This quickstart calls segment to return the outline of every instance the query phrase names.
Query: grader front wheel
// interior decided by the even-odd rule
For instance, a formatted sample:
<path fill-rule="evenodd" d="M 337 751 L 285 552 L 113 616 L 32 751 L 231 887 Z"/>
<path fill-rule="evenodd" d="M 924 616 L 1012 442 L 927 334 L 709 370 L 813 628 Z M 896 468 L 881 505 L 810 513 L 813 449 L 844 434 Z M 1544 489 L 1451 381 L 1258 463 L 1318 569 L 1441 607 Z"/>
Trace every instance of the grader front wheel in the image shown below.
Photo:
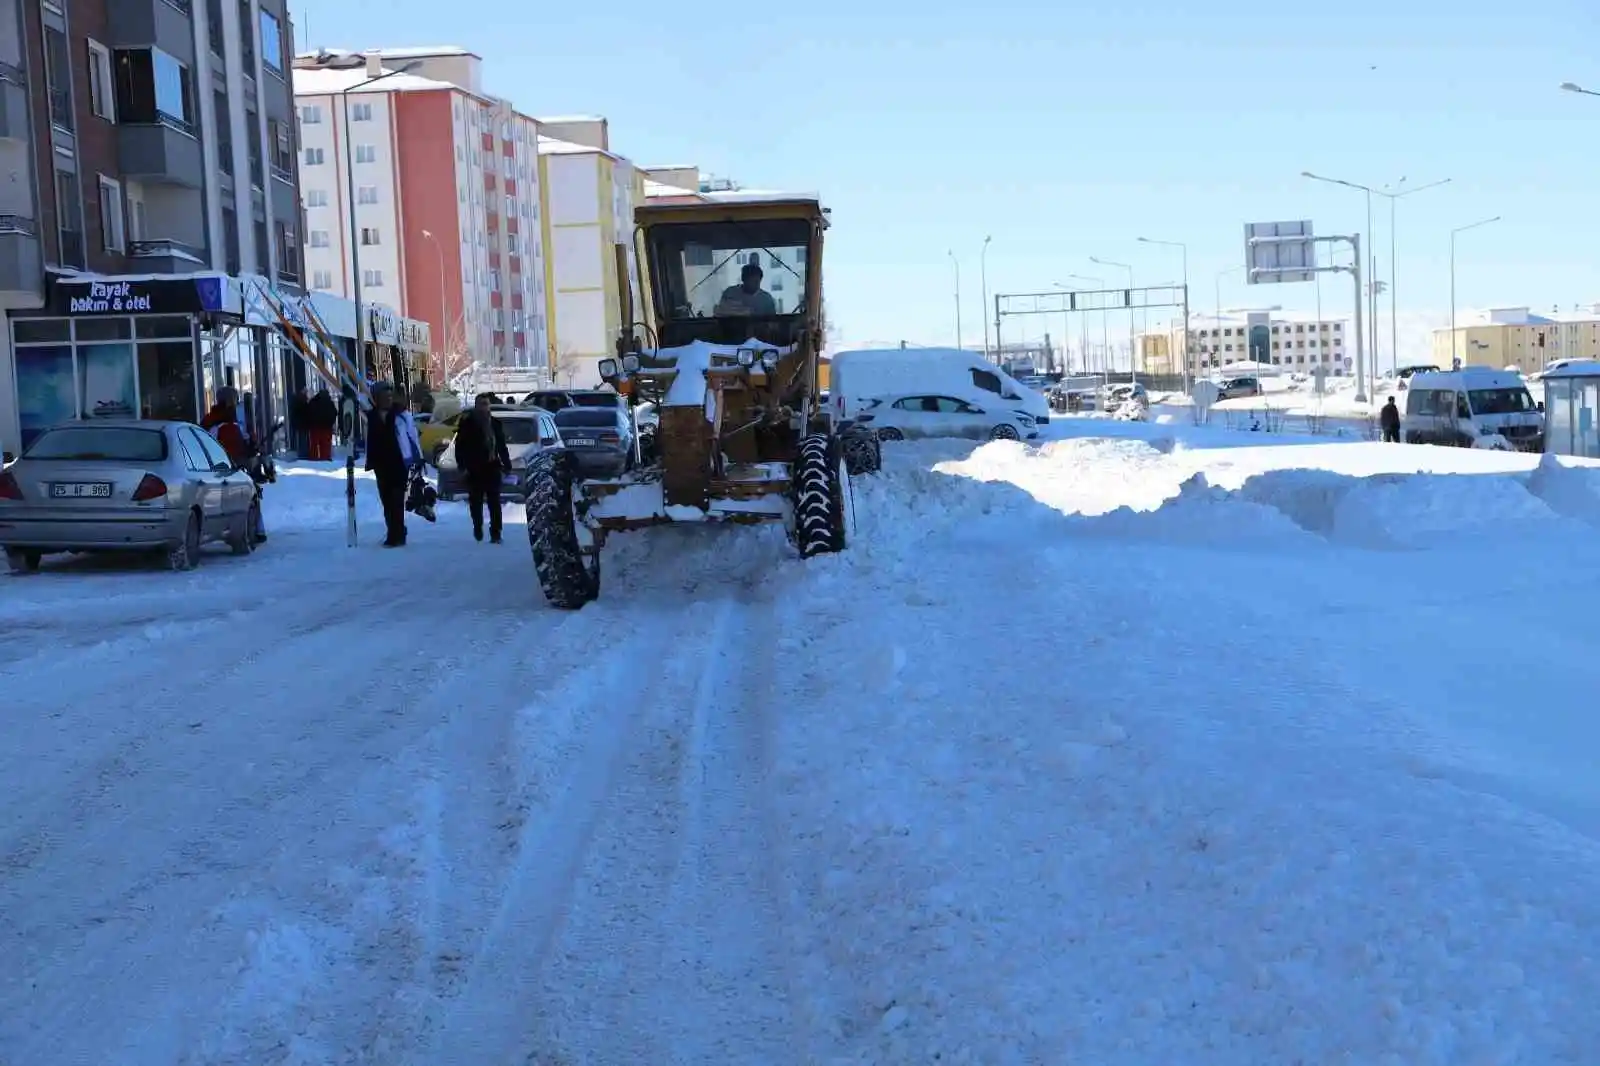
<path fill-rule="evenodd" d="M 574 455 L 559 449 L 538 453 L 529 464 L 528 489 L 525 505 L 528 536 L 538 580 L 546 599 L 558 609 L 577 610 L 598 597 L 600 589 L 600 567 L 598 547 L 579 523 L 575 507 L 577 473 Z"/>
<path fill-rule="evenodd" d="M 842 551 L 845 547 L 845 518 L 838 449 L 834 439 L 823 435 L 813 435 L 802 439 L 793 475 L 795 539 L 802 558 Z"/>

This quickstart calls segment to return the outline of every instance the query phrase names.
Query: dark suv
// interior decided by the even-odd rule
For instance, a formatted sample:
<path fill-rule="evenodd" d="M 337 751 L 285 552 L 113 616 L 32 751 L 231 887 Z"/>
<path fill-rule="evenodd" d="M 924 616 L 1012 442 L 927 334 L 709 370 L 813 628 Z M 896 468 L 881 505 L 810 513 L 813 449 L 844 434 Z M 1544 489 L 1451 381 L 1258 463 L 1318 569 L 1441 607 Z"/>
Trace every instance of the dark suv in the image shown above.
<path fill-rule="evenodd" d="M 1261 396 L 1265 392 L 1258 378 L 1252 377 L 1236 377 L 1220 382 L 1218 400 L 1228 400 L 1237 398 Z"/>

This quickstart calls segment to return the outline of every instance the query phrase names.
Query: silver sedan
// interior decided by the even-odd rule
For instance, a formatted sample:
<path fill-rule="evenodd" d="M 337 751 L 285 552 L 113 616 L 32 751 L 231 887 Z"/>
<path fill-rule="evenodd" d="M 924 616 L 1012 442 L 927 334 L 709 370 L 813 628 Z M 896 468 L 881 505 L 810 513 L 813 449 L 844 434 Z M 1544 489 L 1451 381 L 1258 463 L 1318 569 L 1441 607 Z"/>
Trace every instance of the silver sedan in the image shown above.
<path fill-rule="evenodd" d="M 42 555 L 60 552 L 145 551 L 162 552 L 170 569 L 187 571 L 197 564 L 202 545 L 220 540 L 239 555 L 254 551 L 259 506 L 253 481 L 246 472 L 236 469 L 221 446 L 200 427 L 185 422 L 92 420 L 63 424 L 44 431 L 0 477 L 0 544 L 13 572 L 37 571 Z"/>

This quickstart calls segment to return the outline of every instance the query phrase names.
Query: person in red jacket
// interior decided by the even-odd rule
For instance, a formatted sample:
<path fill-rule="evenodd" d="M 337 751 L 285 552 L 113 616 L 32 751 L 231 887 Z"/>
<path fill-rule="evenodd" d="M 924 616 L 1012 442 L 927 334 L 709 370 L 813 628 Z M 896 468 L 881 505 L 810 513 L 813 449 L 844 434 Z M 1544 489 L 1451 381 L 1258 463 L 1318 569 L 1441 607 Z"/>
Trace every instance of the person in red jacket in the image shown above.
<path fill-rule="evenodd" d="M 237 467 L 245 468 L 254 452 L 239 423 L 238 414 L 238 393 L 234 388 L 226 386 L 218 390 L 216 403 L 201 421 L 200 425 L 217 440 Z"/>
<path fill-rule="evenodd" d="M 218 390 L 216 403 L 201 421 L 200 425 L 219 443 L 235 466 L 241 469 L 247 469 L 256 451 L 239 422 L 238 391 L 226 386 Z M 256 541 L 261 544 L 267 540 L 263 519 L 258 518 L 257 527 L 253 532 Z M 255 498 L 259 507 L 263 494 L 258 482 L 255 486 Z"/>

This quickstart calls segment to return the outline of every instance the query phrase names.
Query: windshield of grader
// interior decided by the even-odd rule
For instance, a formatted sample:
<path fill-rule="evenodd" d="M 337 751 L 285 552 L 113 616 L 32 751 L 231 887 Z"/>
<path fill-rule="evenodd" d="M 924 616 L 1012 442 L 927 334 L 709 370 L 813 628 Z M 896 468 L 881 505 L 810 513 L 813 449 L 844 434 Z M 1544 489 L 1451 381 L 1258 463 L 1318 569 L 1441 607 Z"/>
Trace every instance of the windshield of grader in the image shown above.
<path fill-rule="evenodd" d="M 781 318 L 803 314 L 806 303 L 811 224 L 801 218 L 744 222 L 663 224 L 652 228 L 651 240 L 660 318 L 663 323 L 710 319 Z"/>

